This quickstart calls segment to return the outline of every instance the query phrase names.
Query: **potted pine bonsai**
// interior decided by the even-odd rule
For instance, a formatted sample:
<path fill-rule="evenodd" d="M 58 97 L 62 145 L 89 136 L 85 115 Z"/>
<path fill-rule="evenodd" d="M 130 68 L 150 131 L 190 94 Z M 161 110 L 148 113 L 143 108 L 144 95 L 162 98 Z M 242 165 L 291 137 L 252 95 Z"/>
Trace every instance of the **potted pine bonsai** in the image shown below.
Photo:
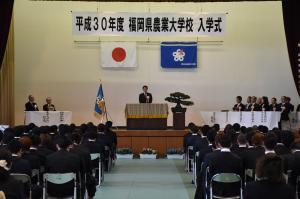
<path fill-rule="evenodd" d="M 186 108 L 182 107 L 182 105 L 185 106 L 191 106 L 195 103 L 187 99 L 190 99 L 190 96 L 180 92 L 173 92 L 175 93 L 171 93 L 170 96 L 165 98 L 165 101 L 167 101 L 171 103 L 175 103 L 176 105 L 176 106 L 171 108 L 171 109 L 173 113 L 173 128 L 179 130 L 184 129 L 185 127 L 185 116 Z"/>

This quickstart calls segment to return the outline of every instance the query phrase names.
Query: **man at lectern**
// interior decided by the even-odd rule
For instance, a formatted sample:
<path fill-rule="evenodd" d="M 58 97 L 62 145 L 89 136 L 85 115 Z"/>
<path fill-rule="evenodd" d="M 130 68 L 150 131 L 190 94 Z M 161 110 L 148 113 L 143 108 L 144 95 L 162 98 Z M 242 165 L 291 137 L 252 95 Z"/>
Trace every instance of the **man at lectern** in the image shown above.
<path fill-rule="evenodd" d="M 29 95 L 28 98 L 29 101 L 25 104 L 25 111 L 39 111 L 37 104 L 34 102 L 34 97 L 33 95 Z"/>
<path fill-rule="evenodd" d="M 142 92 L 139 96 L 139 103 L 152 103 L 152 97 L 151 93 L 146 92 L 148 91 L 148 87 L 149 86 L 145 85 L 143 87 L 143 94 Z"/>
<path fill-rule="evenodd" d="M 52 103 L 52 99 L 49 97 L 46 98 L 46 103 L 43 107 L 43 111 L 56 111 L 55 107 Z"/>

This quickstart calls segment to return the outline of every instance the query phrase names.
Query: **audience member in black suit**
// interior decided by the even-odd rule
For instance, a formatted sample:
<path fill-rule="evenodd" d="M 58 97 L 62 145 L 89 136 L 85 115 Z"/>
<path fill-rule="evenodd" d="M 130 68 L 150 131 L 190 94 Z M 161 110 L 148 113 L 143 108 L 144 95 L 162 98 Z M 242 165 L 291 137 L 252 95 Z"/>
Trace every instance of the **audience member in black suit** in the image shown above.
<path fill-rule="evenodd" d="M 242 134 L 239 134 L 237 138 L 237 141 L 238 147 L 234 148 L 231 148 L 231 152 L 232 152 L 241 158 L 243 165 L 243 169 L 245 166 L 245 161 L 246 155 L 248 151 L 248 145 L 246 135 Z"/>
<path fill-rule="evenodd" d="M 300 143 L 298 142 L 299 143 L 294 143 L 292 147 L 292 152 L 293 152 L 291 157 L 292 159 L 290 167 L 291 172 L 289 180 L 289 184 L 291 184 L 296 190 L 297 178 L 299 175 L 300 177 Z M 300 186 L 298 186 L 298 198 L 300 198 Z"/>
<path fill-rule="evenodd" d="M 245 106 L 245 111 L 251 111 L 251 105 L 252 107 L 251 98 L 253 97 L 249 96 L 247 98 L 247 104 Z"/>
<path fill-rule="evenodd" d="M 193 132 L 196 127 L 197 126 L 193 123 L 189 123 L 187 127 L 188 127 L 188 132 L 185 136 L 184 134 L 183 143 L 184 152 L 186 152 L 189 145 L 190 147 L 192 144 L 192 136 Z"/>
<path fill-rule="evenodd" d="M 283 170 L 282 161 L 280 157 L 274 154 L 268 154 L 262 157 L 258 162 L 256 168 L 256 175 L 259 180 L 257 181 L 248 183 L 245 188 L 244 193 L 244 199 L 264 199 L 268 198 L 273 199 L 295 199 L 295 193 L 292 187 L 286 184 L 283 174 Z"/>
<path fill-rule="evenodd" d="M 277 100 L 274 96 L 271 100 L 270 109 L 270 111 L 280 111 L 280 107 L 277 103 Z"/>
<path fill-rule="evenodd" d="M 264 142 L 265 150 L 265 154 L 276 154 L 275 150 L 276 144 L 277 146 L 278 139 L 275 133 L 271 132 L 268 133 L 268 134 L 264 136 Z"/>
<path fill-rule="evenodd" d="M 192 139 L 193 141 L 192 143 L 194 155 L 197 151 L 202 151 L 202 150 L 207 148 L 209 143 L 208 142 L 207 137 L 203 135 L 201 131 L 200 132 L 198 126 L 195 134 L 194 132 L 192 135 Z"/>
<path fill-rule="evenodd" d="M 55 107 L 52 103 L 52 99 L 49 97 L 46 98 L 46 103 L 47 104 L 43 105 L 43 111 L 56 111 Z"/>
<path fill-rule="evenodd" d="M 249 147 L 245 156 L 245 169 L 250 169 L 255 170 L 255 168 L 257 160 L 265 154 L 265 149 L 263 145 L 264 136 L 261 132 L 257 132 L 252 136 L 251 141 L 253 147 Z"/>
<path fill-rule="evenodd" d="M 113 124 L 112 121 L 107 121 L 105 124 L 106 127 L 106 131 L 105 131 L 107 135 L 109 135 L 112 139 L 114 147 L 117 147 L 117 135 L 112 129 Z"/>
<path fill-rule="evenodd" d="M 200 177 L 200 182 L 201 182 L 197 187 L 195 198 L 200 199 L 204 198 L 205 194 L 205 189 L 204 191 L 205 183 L 205 175 L 207 167 L 209 167 L 209 172 L 207 177 L 207 181 L 209 182 L 212 176 L 219 173 L 235 173 L 241 176 L 242 179 L 242 177 L 244 172 L 243 170 L 242 161 L 239 157 L 234 154 L 230 152 L 231 143 L 231 139 L 230 135 L 228 135 L 222 132 L 220 132 L 216 137 L 216 146 L 221 149 L 213 152 L 209 153 L 205 156 L 204 160 Z M 226 164 L 223 163 L 226 162 Z"/>
<path fill-rule="evenodd" d="M 292 108 L 289 103 L 288 104 L 285 96 L 282 96 L 281 99 L 281 103 L 279 104 L 281 113 L 280 124 L 281 130 L 290 130 L 291 127 L 289 117 L 289 113 L 291 112 L 291 108 Z"/>
<path fill-rule="evenodd" d="M 262 98 L 262 102 L 260 106 L 260 111 L 269 111 L 270 108 L 269 103 L 268 97 L 264 96 Z"/>
<path fill-rule="evenodd" d="M 279 134 L 277 134 L 278 139 L 277 146 L 276 144 L 274 151 L 275 149 L 276 154 L 281 156 L 282 155 L 286 155 L 291 153 L 290 146 L 291 148 L 292 143 L 293 143 L 295 138 L 293 133 L 289 131 L 278 131 Z"/>
<path fill-rule="evenodd" d="M 152 94 L 150 93 L 148 93 L 148 86 L 144 85 L 143 88 L 143 94 L 142 92 L 139 96 L 139 103 L 152 103 Z"/>
<path fill-rule="evenodd" d="M 10 170 L 12 163 L 12 157 L 11 153 L 7 150 L 3 148 L 0 148 L 0 190 L 4 192 L 7 199 L 25 199 L 24 188 L 23 184 L 19 181 L 15 180 L 11 175 L 10 177 Z"/>
<path fill-rule="evenodd" d="M 38 155 L 36 153 L 32 153 L 30 150 L 30 149 L 32 142 L 29 136 L 22 136 L 19 140 L 21 144 L 22 148 L 22 158 L 26 160 L 30 163 L 31 169 L 37 169 L 39 170 L 41 166 L 40 159 Z"/>
<path fill-rule="evenodd" d="M 92 175 L 92 163 L 89 150 L 87 148 L 80 144 L 82 139 L 81 140 L 81 135 L 78 133 L 74 133 L 71 135 L 71 139 L 73 143 L 72 147 L 70 151 L 75 154 L 78 154 L 80 159 L 80 173 L 82 181 L 82 188 L 81 186 L 82 192 L 81 192 L 84 196 L 85 191 L 85 187 L 87 189 L 88 195 L 90 198 L 94 197 L 96 190 L 96 181 Z"/>
<path fill-rule="evenodd" d="M 245 110 L 245 106 L 246 105 L 242 104 L 242 97 L 241 96 L 237 96 L 236 99 L 236 103 L 233 108 L 233 111 L 244 111 Z"/>
<path fill-rule="evenodd" d="M 47 139 L 50 139 L 50 136 L 46 134 L 41 134 L 41 137 L 39 135 L 34 134 L 31 136 L 32 144 L 30 148 L 30 153 L 39 157 L 40 163 L 42 167 L 45 167 L 46 161 L 46 157 L 54 152 L 54 151 L 47 148 L 45 144 L 46 143 L 48 142 Z M 43 140 L 43 143 L 41 143 L 41 138 L 42 136 Z"/>
<path fill-rule="evenodd" d="M 8 149 L 12 154 L 12 163 L 11 170 L 10 168 L 11 173 L 17 173 L 26 174 L 29 176 L 31 176 L 31 169 L 29 161 L 22 158 L 22 153 L 21 144 L 19 140 L 13 139 L 8 145 Z"/>
<path fill-rule="evenodd" d="M 28 100 L 29 100 L 25 105 L 25 111 L 39 111 L 37 104 L 34 102 L 34 97 L 33 95 L 29 95 Z"/>
<path fill-rule="evenodd" d="M 78 155 L 73 153 L 69 152 L 70 146 L 72 143 L 67 137 L 63 136 L 60 136 L 55 139 L 57 149 L 58 151 L 51 154 L 46 158 L 46 172 L 49 173 L 74 173 L 78 174 L 80 170 L 80 159 Z M 57 197 L 61 197 L 72 196 L 73 194 L 73 186 L 74 182 L 72 182 L 66 183 L 62 185 L 56 186 L 53 184 L 48 182 L 48 192 L 50 196 Z"/>

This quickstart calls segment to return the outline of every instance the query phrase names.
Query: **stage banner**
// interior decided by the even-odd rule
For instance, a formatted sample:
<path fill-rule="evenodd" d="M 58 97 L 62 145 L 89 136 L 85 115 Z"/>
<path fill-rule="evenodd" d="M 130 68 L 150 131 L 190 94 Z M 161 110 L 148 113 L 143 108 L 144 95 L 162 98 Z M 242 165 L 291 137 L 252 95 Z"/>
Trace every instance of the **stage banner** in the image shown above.
<path fill-rule="evenodd" d="M 161 67 L 164 68 L 197 68 L 197 42 L 162 42 L 161 45 Z"/>
<path fill-rule="evenodd" d="M 283 0 L 282 3 L 283 17 L 286 36 L 286 40 L 289 54 L 289 58 L 294 80 L 299 95 L 300 97 L 300 20 L 300 1 L 298 0 Z"/>
<path fill-rule="evenodd" d="M 72 25 L 73 35 L 77 36 L 81 35 L 92 36 L 185 36 L 210 36 L 214 35 L 221 36 L 225 34 L 226 26 L 226 13 L 220 13 L 198 14 L 194 13 L 190 14 L 184 13 L 133 13 L 122 12 L 110 13 L 86 12 L 72 12 Z"/>

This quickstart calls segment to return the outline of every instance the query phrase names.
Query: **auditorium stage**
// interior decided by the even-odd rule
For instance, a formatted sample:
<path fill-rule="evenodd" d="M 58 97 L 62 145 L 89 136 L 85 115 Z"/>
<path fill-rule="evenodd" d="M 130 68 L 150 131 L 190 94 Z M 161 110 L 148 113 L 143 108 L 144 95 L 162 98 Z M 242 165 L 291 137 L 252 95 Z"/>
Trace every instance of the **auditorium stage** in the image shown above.
<path fill-rule="evenodd" d="M 138 155 L 142 150 L 144 148 L 151 148 L 157 151 L 159 157 L 161 158 L 165 157 L 168 148 L 183 148 L 183 139 L 184 135 L 189 131 L 187 130 L 175 130 L 171 129 L 163 130 L 133 130 L 119 129 L 115 130 L 118 140 L 118 148 L 125 148 L 123 147 L 129 148 L 133 150 L 134 155 Z"/>

